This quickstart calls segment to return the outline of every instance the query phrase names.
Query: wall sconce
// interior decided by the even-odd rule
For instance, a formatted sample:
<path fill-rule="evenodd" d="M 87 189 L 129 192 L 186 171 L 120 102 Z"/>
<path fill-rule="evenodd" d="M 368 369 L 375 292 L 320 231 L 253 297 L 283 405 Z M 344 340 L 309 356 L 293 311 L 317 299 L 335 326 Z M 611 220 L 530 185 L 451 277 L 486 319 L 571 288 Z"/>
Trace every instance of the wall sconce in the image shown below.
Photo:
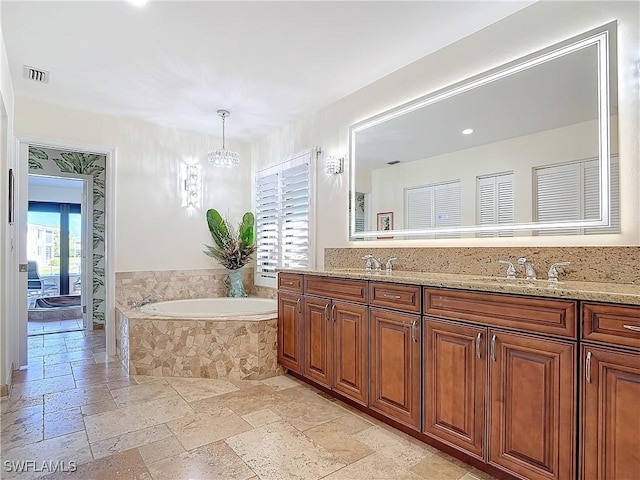
<path fill-rule="evenodd" d="M 200 165 L 191 165 L 183 164 L 182 173 L 183 180 L 182 184 L 183 188 L 182 197 L 182 206 L 188 208 L 200 208 L 201 177 L 200 172 Z"/>
<path fill-rule="evenodd" d="M 339 174 L 344 172 L 344 158 L 342 157 L 328 156 L 325 160 L 325 173 L 330 174 Z"/>

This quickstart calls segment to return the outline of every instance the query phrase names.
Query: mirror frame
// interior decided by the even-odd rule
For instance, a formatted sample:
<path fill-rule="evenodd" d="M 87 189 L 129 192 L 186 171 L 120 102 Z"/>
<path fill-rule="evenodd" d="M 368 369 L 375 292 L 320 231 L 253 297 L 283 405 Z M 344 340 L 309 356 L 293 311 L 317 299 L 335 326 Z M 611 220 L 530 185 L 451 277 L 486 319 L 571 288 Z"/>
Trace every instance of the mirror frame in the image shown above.
<path fill-rule="evenodd" d="M 353 124 L 349 130 L 350 174 L 350 223 L 349 239 L 374 240 L 380 235 L 380 231 L 371 231 L 355 232 L 355 200 L 356 194 L 355 175 L 355 137 L 357 133 L 367 128 L 453 96 L 462 93 L 581 49 L 595 45 L 597 50 L 598 106 L 599 110 L 598 123 L 600 171 L 600 219 L 563 222 L 538 222 L 491 225 L 477 225 L 424 229 L 396 229 L 388 231 L 388 235 L 407 237 L 439 233 L 465 233 L 494 232 L 506 230 L 521 231 L 526 230 L 565 229 L 603 227 L 610 227 L 610 109 L 611 101 L 617 93 L 615 82 L 610 81 L 610 69 L 616 67 L 616 21 L 592 30 L 462 81 L 423 96 Z"/>

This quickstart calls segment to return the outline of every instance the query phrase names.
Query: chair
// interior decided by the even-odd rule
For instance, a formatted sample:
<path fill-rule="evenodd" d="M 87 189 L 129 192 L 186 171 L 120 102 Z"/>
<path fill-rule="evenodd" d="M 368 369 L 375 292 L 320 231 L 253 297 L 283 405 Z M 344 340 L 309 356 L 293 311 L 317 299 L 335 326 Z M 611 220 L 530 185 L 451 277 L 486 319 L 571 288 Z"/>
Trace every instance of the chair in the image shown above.
<path fill-rule="evenodd" d="M 35 294 L 44 295 L 44 280 L 40 276 L 38 270 L 38 266 L 36 261 L 28 261 L 28 295 Z"/>

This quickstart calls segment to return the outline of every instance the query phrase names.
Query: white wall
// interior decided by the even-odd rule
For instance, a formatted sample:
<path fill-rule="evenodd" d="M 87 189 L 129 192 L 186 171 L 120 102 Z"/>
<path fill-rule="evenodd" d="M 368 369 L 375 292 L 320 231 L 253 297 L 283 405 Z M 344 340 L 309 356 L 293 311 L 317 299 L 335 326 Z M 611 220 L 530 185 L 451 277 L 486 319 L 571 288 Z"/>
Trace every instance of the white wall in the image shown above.
<path fill-rule="evenodd" d="M 12 363 L 18 364 L 18 346 L 16 341 L 18 337 L 17 302 L 9 300 L 17 298 L 17 291 L 16 286 L 18 277 L 17 252 L 14 248 L 17 233 L 14 226 L 9 226 L 7 221 L 8 201 L 7 191 L 8 173 L 9 168 L 16 170 L 15 160 L 13 156 L 13 137 L 14 97 L 5 47 L 2 34 L 0 17 L 0 182 L 2 194 L 0 198 L 0 236 L 2 243 L 0 250 L 0 387 L 10 383 Z"/>
<path fill-rule="evenodd" d="M 640 59 L 639 39 L 639 6 L 637 2 L 564 2 L 542 1 L 373 83 L 302 120 L 289 125 L 252 146 L 252 157 L 257 165 L 284 158 L 293 153 L 314 146 L 321 146 L 328 155 L 345 155 L 348 151 L 348 130 L 350 125 L 390 108 L 470 77 L 617 19 L 618 23 L 618 59 L 619 139 L 621 178 L 621 235 L 612 235 L 440 240 L 384 241 L 384 247 L 396 246 L 587 245 L 640 245 L 640 202 L 638 138 L 640 111 L 640 89 L 637 70 Z M 374 241 L 348 242 L 348 175 L 325 176 L 321 163 L 317 168 L 318 179 L 317 208 L 316 266 L 323 266 L 324 248 L 353 246 L 368 248 L 382 245 Z"/>
<path fill-rule="evenodd" d="M 206 208 L 216 208 L 224 214 L 228 212 L 232 220 L 240 220 L 241 214 L 251 208 L 250 179 L 250 150 L 246 144 L 230 142 L 228 146 L 241 154 L 241 166 L 236 169 L 218 169 L 208 165 L 206 158 L 207 150 L 221 146 L 221 139 L 154 125 L 140 121 L 90 113 L 17 97 L 16 102 L 15 133 L 19 139 L 32 136 L 78 145 L 92 145 L 116 149 L 116 159 L 107 168 L 115 168 L 115 200 L 116 204 L 115 227 L 115 271 L 122 271 L 213 268 L 218 263 L 202 253 L 204 243 L 211 243 L 205 217 Z M 194 162 L 202 165 L 203 209 L 189 212 L 181 206 L 182 184 L 179 178 L 180 162 Z"/>

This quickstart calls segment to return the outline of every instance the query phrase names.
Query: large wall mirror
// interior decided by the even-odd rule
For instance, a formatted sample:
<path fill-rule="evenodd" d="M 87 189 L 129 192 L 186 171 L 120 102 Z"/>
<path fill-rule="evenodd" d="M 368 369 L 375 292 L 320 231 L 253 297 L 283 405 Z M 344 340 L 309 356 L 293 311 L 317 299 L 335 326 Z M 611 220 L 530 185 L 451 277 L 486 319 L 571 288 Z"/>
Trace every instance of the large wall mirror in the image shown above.
<path fill-rule="evenodd" d="M 350 202 L 350 232 L 352 239 L 391 239 L 619 233 L 619 213 L 615 23 L 612 23 L 357 123 L 350 128 L 351 183 Z"/>

